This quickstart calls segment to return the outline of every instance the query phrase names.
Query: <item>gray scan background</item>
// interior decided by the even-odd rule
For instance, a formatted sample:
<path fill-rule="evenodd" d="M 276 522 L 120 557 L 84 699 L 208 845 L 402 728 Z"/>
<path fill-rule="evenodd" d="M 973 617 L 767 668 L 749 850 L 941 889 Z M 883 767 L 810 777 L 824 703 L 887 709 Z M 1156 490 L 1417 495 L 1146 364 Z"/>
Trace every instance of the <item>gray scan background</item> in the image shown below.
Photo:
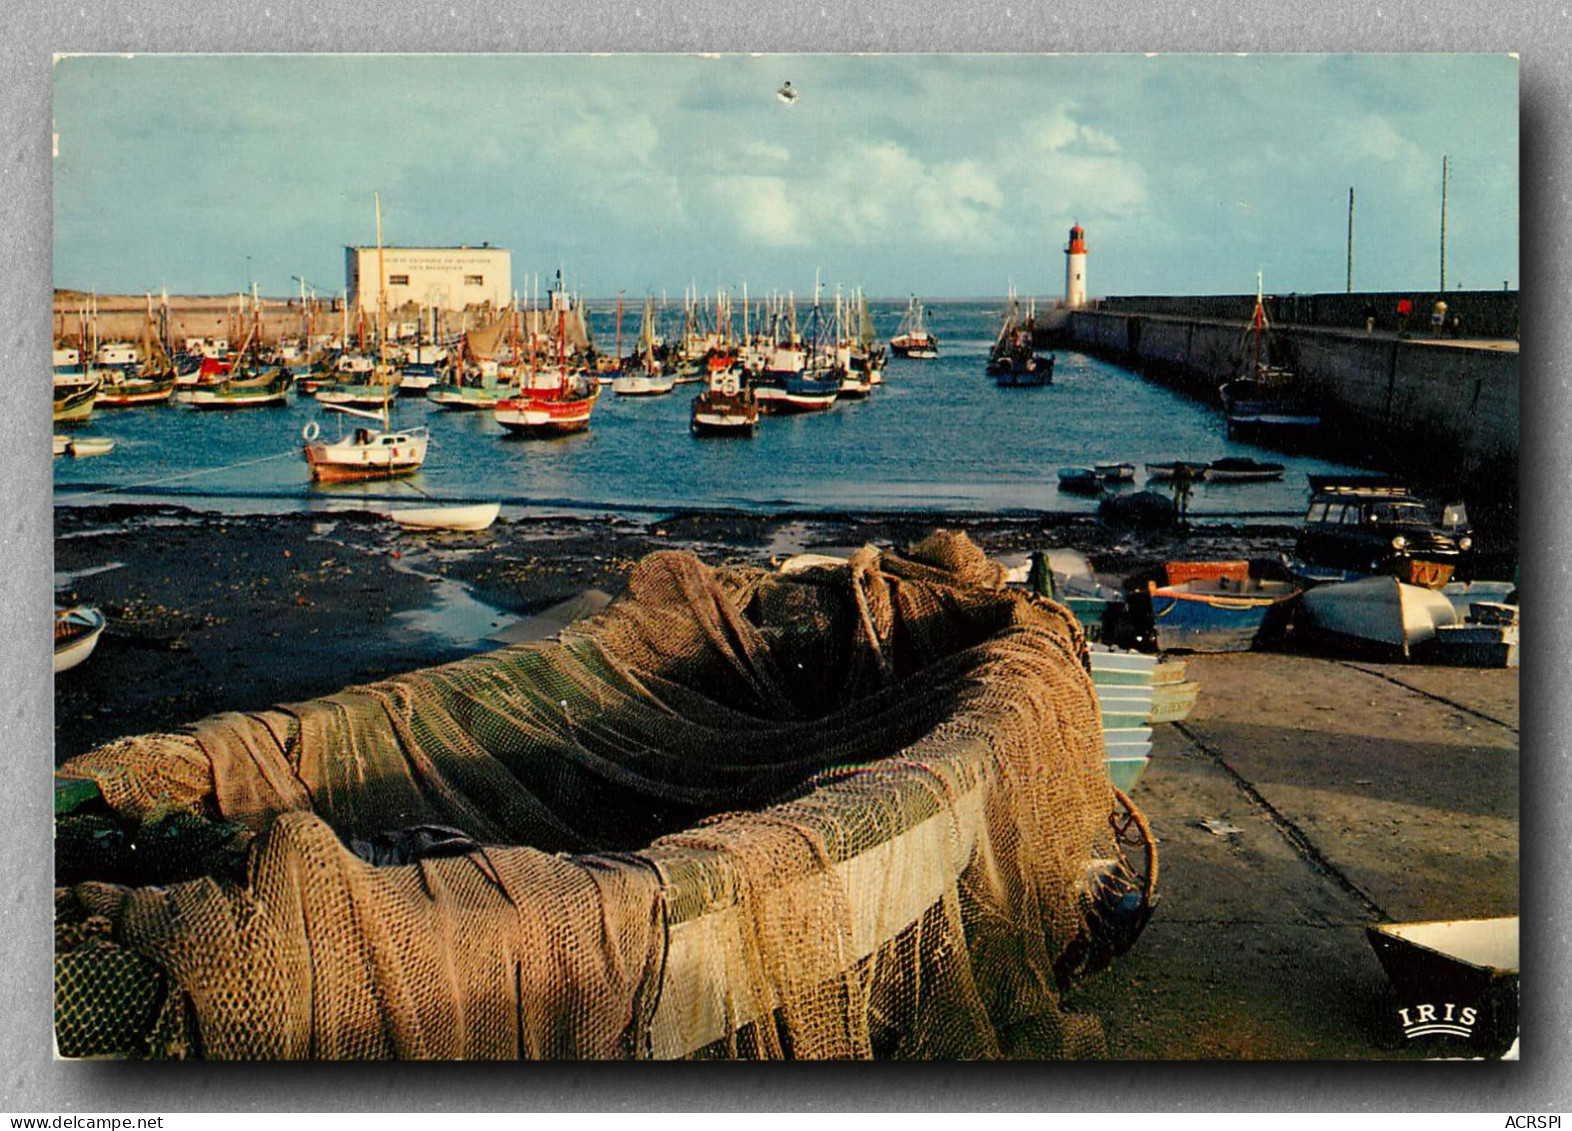
<path fill-rule="evenodd" d="M 0 775 L 0 1112 L 81 1114 L 198 1111 L 895 1111 L 1555 1111 L 1569 1108 L 1568 996 L 1568 701 L 1560 691 L 1570 648 L 1551 616 L 1568 575 L 1569 525 L 1558 506 L 1569 479 L 1564 430 L 1572 418 L 1563 359 L 1572 356 L 1568 255 L 1572 232 L 1572 14 L 1560 3 L 1492 4 L 1437 0 L 1263 3 L 976 0 L 778 1 L 752 7 L 715 0 L 558 0 L 550 5 L 452 0 L 266 0 L 242 6 L 201 0 L 11 5 L 0 46 L 0 454 L 5 505 L 0 511 Z M 1523 1060 L 1516 1064 L 1127 1064 L 679 1066 L 625 1065 L 159 1065 L 55 1062 L 50 1033 L 52 680 L 47 661 L 52 566 L 50 418 L 38 384 L 49 346 L 51 283 L 50 57 L 55 52 L 176 52 L 878 51 L 1117 52 L 1515 52 L 1521 56 L 1523 368 L 1523 584 L 1534 612 L 1525 636 L 1522 849 L 1524 944 Z"/>

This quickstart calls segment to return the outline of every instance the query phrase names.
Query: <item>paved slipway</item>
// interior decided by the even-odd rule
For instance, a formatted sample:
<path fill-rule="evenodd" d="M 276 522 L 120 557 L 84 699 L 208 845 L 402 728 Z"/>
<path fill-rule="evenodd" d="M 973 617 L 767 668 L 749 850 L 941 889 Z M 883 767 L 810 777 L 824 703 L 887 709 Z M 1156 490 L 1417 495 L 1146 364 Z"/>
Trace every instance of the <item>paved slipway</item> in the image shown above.
<path fill-rule="evenodd" d="M 1070 1005 L 1103 1018 L 1111 1057 L 1137 1059 L 1394 1059 L 1460 1052 L 1402 1040 L 1386 980 L 1363 934 L 1371 921 L 1514 915 L 1518 910 L 1518 673 L 1359 661 L 1301 651 L 1193 657 L 1188 670 L 1204 691 L 1186 723 L 1158 727 L 1153 760 L 1133 795 L 1160 839 L 1161 903 L 1135 949 L 1071 993 Z M 222 709 L 257 709 L 453 658 L 513 620 L 593 587 L 615 592 L 636 559 L 656 548 L 692 547 L 706 560 L 766 562 L 799 550 L 909 541 L 935 524 L 931 518 L 876 522 L 692 514 L 647 523 L 610 519 L 502 523 L 483 536 L 412 537 L 370 514 L 231 516 L 172 508 L 61 508 L 56 515 L 56 566 L 68 592 L 111 613 L 111 626 L 94 657 L 56 682 L 57 761 L 122 734 L 169 729 Z M 1200 558 L 1271 554 L 1287 545 L 1282 532 L 1195 532 L 1182 547 L 1146 535 L 1114 534 L 1091 520 L 955 522 L 994 554 L 1036 545 L 1077 545 L 1110 573 L 1128 572 L 1177 552 Z M 1222 819 L 1240 831 L 1216 836 L 1200 823 Z"/>
<path fill-rule="evenodd" d="M 1189 672 L 1204 688 L 1190 720 L 1158 728 L 1153 760 L 1133 795 L 1160 841 L 1161 904 L 1135 949 L 1073 996 L 1076 1007 L 1104 1018 L 1112 1057 L 1138 1059 L 1355 1059 L 1469 1055 L 1466 1051 L 1402 1039 L 1384 975 L 1364 935 L 1368 923 L 1519 914 L 1518 672 L 1373 663 L 1310 655 L 1251 653 L 1191 658 Z M 1220 837 L 1200 824 L 1218 817 L 1241 831 Z"/>

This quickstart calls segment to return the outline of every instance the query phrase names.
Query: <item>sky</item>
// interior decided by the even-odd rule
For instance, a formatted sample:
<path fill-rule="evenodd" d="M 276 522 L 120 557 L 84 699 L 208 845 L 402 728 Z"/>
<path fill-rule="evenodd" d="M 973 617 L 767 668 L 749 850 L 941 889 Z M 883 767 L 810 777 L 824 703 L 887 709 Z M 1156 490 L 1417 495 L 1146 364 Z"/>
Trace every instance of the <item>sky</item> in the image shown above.
<path fill-rule="evenodd" d="M 1518 62 L 1507 55 L 1385 55 L 933 55 L 913 56 L 149 55 L 64 57 L 54 65 L 54 285 L 106 293 L 223 293 L 256 281 L 264 295 L 295 294 L 303 277 L 322 295 L 344 287 L 344 246 L 375 242 L 373 192 L 380 193 L 388 245 L 490 245 L 512 249 L 514 281 L 563 267 L 571 286 L 590 296 L 682 294 L 684 287 L 811 291 L 814 276 L 877 296 L 972 297 L 1063 294 L 1067 229 L 1086 228 L 1090 295 L 1249 293 L 1260 271 L 1268 293 L 1344 291 L 1348 278 L 1349 189 L 1354 189 L 1353 283 L 1356 290 L 1435 289 L 1439 276 L 1443 156 L 1447 157 L 1446 287 L 1518 287 Z M 800 96 L 787 106 L 775 92 L 788 79 Z"/>

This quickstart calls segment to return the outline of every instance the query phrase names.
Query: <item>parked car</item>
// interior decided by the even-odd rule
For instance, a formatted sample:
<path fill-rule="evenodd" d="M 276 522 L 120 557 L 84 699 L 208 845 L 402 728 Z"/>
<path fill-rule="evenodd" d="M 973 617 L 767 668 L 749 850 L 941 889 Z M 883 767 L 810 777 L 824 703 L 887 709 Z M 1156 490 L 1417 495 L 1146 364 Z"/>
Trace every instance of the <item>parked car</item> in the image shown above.
<path fill-rule="evenodd" d="M 1451 580 L 1455 571 L 1466 575 L 1474 540 L 1462 504 L 1447 506 L 1439 515 L 1398 480 L 1380 476 L 1311 476 L 1312 501 L 1296 543 L 1292 572 L 1308 581 L 1346 580 L 1371 575 L 1392 575 L 1407 583 L 1437 588 Z"/>

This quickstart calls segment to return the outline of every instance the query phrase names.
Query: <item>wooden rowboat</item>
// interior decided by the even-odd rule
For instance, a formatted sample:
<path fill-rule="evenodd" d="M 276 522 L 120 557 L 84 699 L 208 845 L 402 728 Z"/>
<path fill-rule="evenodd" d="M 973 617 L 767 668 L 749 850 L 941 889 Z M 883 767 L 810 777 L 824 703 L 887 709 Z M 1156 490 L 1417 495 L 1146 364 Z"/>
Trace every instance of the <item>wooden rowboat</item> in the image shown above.
<path fill-rule="evenodd" d="M 104 614 L 98 609 L 87 606 L 77 606 L 69 608 L 56 608 L 53 671 L 58 674 L 80 664 L 90 656 L 107 623 Z"/>

